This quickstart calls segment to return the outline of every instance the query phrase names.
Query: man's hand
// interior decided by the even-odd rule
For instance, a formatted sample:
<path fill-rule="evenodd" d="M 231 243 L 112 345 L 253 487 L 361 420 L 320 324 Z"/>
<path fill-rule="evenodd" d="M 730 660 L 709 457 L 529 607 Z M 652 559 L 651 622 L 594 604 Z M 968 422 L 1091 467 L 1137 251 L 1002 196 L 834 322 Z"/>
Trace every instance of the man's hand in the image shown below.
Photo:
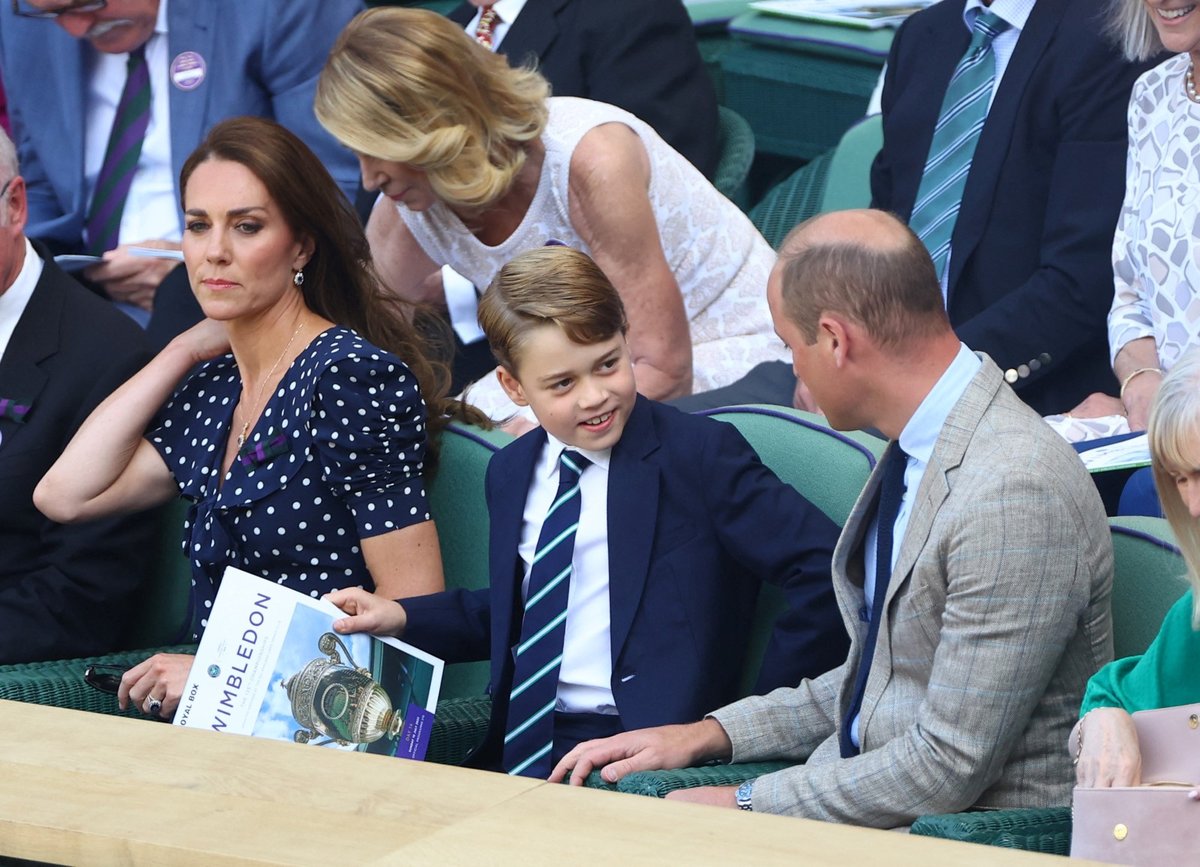
<path fill-rule="evenodd" d="M 569 776 L 570 785 L 582 785 L 593 769 L 600 768 L 602 778 L 609 783 L 615 783 L 631 772 L 645 770 L 670 769 L 690 766 L 715 758 L 726 758 L 732 753 L 732 745 L 724 730 L 716 720 L 706 719 L 697 723 L 685 725 L 670 725 L 621 733 L 609 738 L 584 742 L 563 757 L 549 776 L 549 782 L 561 782 Z"/>
<path fill-rule="evenodd" d="M 344 634 L 362 632 L 401 637 L 406 625 L 406 612 L 399 603 L 367 592 L 361 586 L 336 590 L 323 597 L 351 615 L 333 622 L 333 627 L 336 632 Z"/>
<path fill-rule="evenodd" d="M 166 276 L 178 265 L 179 261 L 134 255 L 128 252 L 129 245 L 123 244 L 103 255 L 105 261 L 84 270 L 83 275 L 89 280 L 101 285 L 113 300 L 127 302 L 149 311 L 152 307 L 156 289 Z M 135 245 L 163 249 L 180 249 L 179 244 L 158 240 L 148 240 Z"/>
<path fill-rule="evenodd" d="M 671 791 L 666 796 L 666 800 L 703 804 L 722 807 L 737 808 L 736 795 L 738 786 L 709 786 L 707 787 L 683 788 Z"/>

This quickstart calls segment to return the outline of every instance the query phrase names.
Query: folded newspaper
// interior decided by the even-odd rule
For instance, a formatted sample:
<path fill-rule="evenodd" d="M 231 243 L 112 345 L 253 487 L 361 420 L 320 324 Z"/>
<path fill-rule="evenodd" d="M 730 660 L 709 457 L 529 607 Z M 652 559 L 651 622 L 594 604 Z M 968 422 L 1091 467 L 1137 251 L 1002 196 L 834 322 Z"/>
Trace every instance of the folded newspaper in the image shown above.
<path fill-rule="evenodd" d="M 331 624 L 345 614 L 331 604 L 231 567 L 226 570 L 205 629 L 173 724 L 423 760 L 427 749 L 443 673 L 443 661 L 395 639 L 358 634 L 338 635 Z"/>
<path fill-rule="evenodd" d="M 909 15 L 933 4 L 934 0 L 876 0 L 864 3 L 845 2 L 845 0 L 756 0 L 749 4 L 750 8 L 768 14 L 828 24 L 868 29 L 877 29 L 885 27 L 898 27 Z"/>

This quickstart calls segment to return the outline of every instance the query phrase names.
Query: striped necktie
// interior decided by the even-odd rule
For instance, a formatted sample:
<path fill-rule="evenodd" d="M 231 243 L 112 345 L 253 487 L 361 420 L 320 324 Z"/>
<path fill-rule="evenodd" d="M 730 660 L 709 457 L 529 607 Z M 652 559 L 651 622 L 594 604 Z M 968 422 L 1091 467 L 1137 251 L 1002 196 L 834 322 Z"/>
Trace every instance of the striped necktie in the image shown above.
<path fill-rule="evenodd" d="M 840 753 L 844 759 L 858 754 L 859 750 L 851 738 L 851 727 L 860 712 L 866 684 L 872 661 L 892 571 L 895 525 L 905 493 L 904 477 L 907 466 L 907 455 L 895 441 L 889 448 L 882 461 L 879 499 L 877 508 L 876 559 L 874 594 L 871 603 L 870 618 L 849 707 L 843 719 L 839 734 Z"/>
<path fill-rule="evenodd" d="M 130 53 L 127 66 L 127 79 L 119 101 L 101 169 L 97 177 L 86 222 L 87 249 L 97 256 L 117 246 L 121 221 L 127 197 L 137 166 L 150 118 L 151 100 L 149 73 L 142 45 Z"/>
<path fill-rule="evenodd" d="M 475 31 L 475 39 L 482 45 L 490 50 L 493 50 L 494 27 L 502 20 L 492 5 L 488 5 L 483 9 Z"/>
<path fill-rule="evenodd" d="M 503 754 L 503 767 L 509 774 L 545 778 L 550 773 L 554 726 L 554 712 L 564 641 L 575 538 L 580 516 L 580 475 L 591 462 L 576 452 L 565 451 L 560 455 L 558 491 L 543 523 L 531 569 L 519 642 L 515 651 L 515 662 Z"/>
<path fill-rule="evenodd" d="M 981 11 L 975 18 L 971 42 L 958 64 L 947 88 L 909 224 L 929 250 L 939 277 L 943 277 L 950 254 L 951 240 L 973 156 L 987 115 L 995 78 L 995 65 L 992 44 L 994 38 L 1008 28 L 1009 24 L 990 11 Z"/>

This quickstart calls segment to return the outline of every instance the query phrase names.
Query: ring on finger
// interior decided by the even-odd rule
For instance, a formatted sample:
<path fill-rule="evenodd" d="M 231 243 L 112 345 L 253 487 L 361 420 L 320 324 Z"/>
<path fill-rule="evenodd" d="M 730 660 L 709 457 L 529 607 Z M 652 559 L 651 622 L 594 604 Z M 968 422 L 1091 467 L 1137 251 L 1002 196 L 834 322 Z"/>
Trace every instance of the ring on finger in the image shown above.
<path fill-rule="evenodd" d="M 146 704 L 146 713 L 152 716 L 158 716 L 164 702 L 152 696 L 148 696 Z"/>

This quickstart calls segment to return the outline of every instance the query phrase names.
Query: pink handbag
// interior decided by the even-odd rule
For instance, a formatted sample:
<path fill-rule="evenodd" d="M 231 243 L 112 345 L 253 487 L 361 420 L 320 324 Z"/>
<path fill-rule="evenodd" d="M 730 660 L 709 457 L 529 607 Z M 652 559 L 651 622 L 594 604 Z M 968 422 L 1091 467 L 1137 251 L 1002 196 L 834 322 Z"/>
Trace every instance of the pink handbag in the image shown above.
<path fill-rule="evenodd" d="M 1125 865 L 1200 864 L 1200 802 L 1189 799 L 1188 792 L 1200 785 L 1200 703 L 1134 713 L 1132 717 L 1137 730 L 1142 760 L 1142 785 L 1135 787 L 1097 788 L 1075 788 L 1073 799 L 1072 857 Z"/>

